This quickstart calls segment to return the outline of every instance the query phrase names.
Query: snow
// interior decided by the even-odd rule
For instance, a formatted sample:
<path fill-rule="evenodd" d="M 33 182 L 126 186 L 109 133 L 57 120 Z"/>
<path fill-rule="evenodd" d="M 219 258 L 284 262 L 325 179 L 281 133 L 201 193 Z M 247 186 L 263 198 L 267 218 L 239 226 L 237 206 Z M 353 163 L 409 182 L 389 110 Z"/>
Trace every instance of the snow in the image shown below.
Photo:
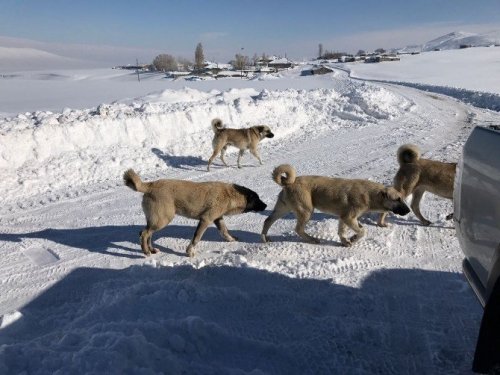
<path fill-rule="evenodd" d="M 86 61 L 62 56 L 56 54 L 33 48 L 21 48 L 0 46 L 0 72 L 8 72 L 12 70 L 17 71 L 27 71 L 43 69 L 59 68 L 82 67 L 91 65 L 95 66 L 97 64 Z"/>
<path fill-rule="evenodd" d="M 494 45 L 500 45 L 500 31 L 493 31 L 483 34 L 478 34 L 466 32 L 453 32 L 425 43 L 422 47 L 422 51 L 432 51 L 436 49 L 446 50 L 457 49 L 463 46 L 486 47 Z"/>
<path fill-rule="evenodd" d="M 350 78 L 342 69 L 323 76 L 300 76 L 307 65 L 277 75 L 204 81 L 169 80 L 159 75 L 145 75 L 139 83 L 131 72 L 112 70 L 57 70 L 19 72 L 1 80 L 0 107 L 0 170 L 2 176 L 0 222 L 0 374 L 154 373 L 247 374 L 387 374 L 468 374 L 482 311 L 461 272 L 462 255 L 452 223 L 444 219 L 453 209 L 450 201 L 426 194 L 421 210 L 434 224 L 423 228 L 412 213 L 405 217 L 388 216 L 389 228 L 376 227 L 377 214 L 366 214 L 362 220 L 368 236 L 351 248 L 340 247 L 336 217 L 315 212 L 306 231 L 323 241 L 318 245 L 305 243 L 294 233 L 295 219 L 290 215 L 276 222 L 269 232 L 272 243 L 261 243 L 259 234 L 280 190 L 270 177 L 274 166 L 291 163 L 300 174 L 363 178 L 390 184 L 397 169 L 396 150 L 403 143 L 418 143 L 425 157 L 446 161 L 458 161 L 464 142 L 474 125 L 499 122 L 499 112 L 476 107 L 449 97 L 401 85 Z M 140 249 L 138 234 L 146 223 L 140 205 L 141 195 L 122 185 L 122 173 L 132 167 L 146 180 L 173 178 L 200 181 L 218 180 L 240 184 L 256 191 L 269 208 L 261 213 L 248 213 L 226 218 L 226 225 L 239 242 L 223 242 L 214 226 L 208 229 L 191 260 L 184 253 L 198 223 L 180 216 L 152 238 L 161 253 L 145 259 Z M 356 77 L 447 86 L 487 92 L 498 76 L 483 81 L 460 74 L 460 66 L 470 64 L 469 50 L 424 53 L 393 62 L 372 65 L 345 64 Z M 260 143 L 263 166 L 247 153 L 242 159 L 243 169 L 235 168 L 237 151 L 228 149 L 226 168 L 217 158 L 211 172 L 206 172 L 206 161 L 211 152 L 212 133 L 209 122 L 216 116 L 232 127 L 268 124 L 276 136 Z M 477 59 L 468 69 L 478 77 L 495 71 L 496 48 L 474 48 Z M 425 83 L 425 71 L 442 70 Z"/>
<path fill-rule="evenodd" d="M 500 47 L 478 47 L 474 48 L 427 52 L 416 55 L 400 55 L 401 61 L 396 63 L 386 62 L 375 64 L 351 63 L 346 65 L 351 72 L 351 77 L 358 78 L 414 83 L 444 87 L 451 87 L 500 95 Z"/>

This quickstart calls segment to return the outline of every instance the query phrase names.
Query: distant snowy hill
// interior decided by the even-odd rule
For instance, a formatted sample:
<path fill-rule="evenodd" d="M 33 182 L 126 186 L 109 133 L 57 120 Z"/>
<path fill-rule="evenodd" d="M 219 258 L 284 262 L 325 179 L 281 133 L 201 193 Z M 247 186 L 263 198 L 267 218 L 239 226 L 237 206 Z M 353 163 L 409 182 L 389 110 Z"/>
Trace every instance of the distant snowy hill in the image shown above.
<path fill-rule="evenodd" d="M 500 44 L 500 30 L 489 32 L 488 33 L 478 34 L 458 31 L 450 33 L 432 40 L 421 45 L 412 45 L 396 50 L 403 53 L 419 52 L 432 51 L 437 49 L 442 50 L 458 49 L 462 45 L 467 45 L 475 47 L 483 46 L 498 45 Z"/>
<path fill-rule="evenodd" d="M 0 46 L 0 71 L 25 70 L 31 70 L 71 68 L 79 68 L 88 67 L 92 63 L 82 60 L 65 57 L 38 49 L 28 48 L 4 47 Z"/>

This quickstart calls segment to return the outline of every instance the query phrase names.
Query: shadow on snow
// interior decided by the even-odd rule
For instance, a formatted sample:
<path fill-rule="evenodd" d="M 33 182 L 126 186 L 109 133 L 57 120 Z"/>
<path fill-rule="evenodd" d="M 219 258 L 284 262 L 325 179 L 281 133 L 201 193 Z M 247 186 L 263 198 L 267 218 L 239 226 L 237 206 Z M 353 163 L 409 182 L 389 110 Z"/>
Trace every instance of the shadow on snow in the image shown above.
<path fill-rule="evenodd" d="M 410 269 L 391 269 L 374 272 L 367 277 L 360 288 L 347 287 L 324 280 L 290 278 L 283 275 L 251 268 L 217 267 L 213 266 L 196 269 L 190 266 L 162 267 L 135 266 L 120 270 L 81 268 L 75 270 L 20 310 L 22 317 L 0 331 L 0 370 L 4 373 L 117 373 L 185 373 L 208 374 L 246 373 L 252 371 L 276 374 L 411 374 L 463 374 L 470 368 L 481 310 L 460 274 Z"/>
<path fill-rule="evenodd" d="M 144 225 L 120 225 L 116 226 L 106 225 L 106 226 L 64 229 L 56 229 L 50 228 L 35 232 L 25 233 L 0 233 L 0 241 L 20 242 L 24 239 L 41 239 L 50 241 L 70 247 L 77 248 L 99 253 L 129 258 L 144 258 L 139 243 L 139 233 L 144 229 Z M 163 252 L 184 256 L 185 248 L 193 236 L 198 222 L 193 220 L 193 226 L 171 224 L 153 234 L 153 242 L 164 237 L 168 244 L 168 238 L 185 239 L 187 243 L 182 248 L 175 251 L 155 243 L 154 246 L 159 248 Z M 239 242 L 253 243 L 261 241 L 259 234 L 240 230 L 233 230 L 229 227 L 229 233 L 238 238 Z M 224 242 L 217 229 L 212 224 L 203 235 L 202 241 Z M 122 243 L 133 243 L 135 247 L 130 247 Z"/>

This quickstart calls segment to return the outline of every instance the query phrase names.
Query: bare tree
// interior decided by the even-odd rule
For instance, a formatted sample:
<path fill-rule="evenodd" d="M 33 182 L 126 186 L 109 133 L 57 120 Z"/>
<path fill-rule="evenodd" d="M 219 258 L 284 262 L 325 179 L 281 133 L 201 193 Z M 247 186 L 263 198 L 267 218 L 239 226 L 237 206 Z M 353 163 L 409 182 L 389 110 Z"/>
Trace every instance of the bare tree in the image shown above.
<path fill-rule="evenodd" d="M 182 57 L 178 57 L 177 59 L 178 65 L 178 69 L 182 71 L 188 71 L 191 69 L 189 68 L 193 66 L 192 60 L 191 62 L 189 59 Z"/>
<path fill-rule="evenodd" d="M 366 52 L 364 50 L 360 49 L 360 51 L 359 49 L 356 55 L 359 56 L 366 55 Z"/>
<path fill-rule="evenodd" d="M 156 70 L 165 72 L 166 71 L 174 71 L 178 69 L 177 63 L 174 57 L 168 54 L 161 54 L 157 56 L 156 56 L 152 63 L 154 67 Z"/>
<path fill-rule="evenodd" d="M 252 64 L 253 66 L 257 66 L 257 62 L 259 61 L 259 56 L 257 54 L 256 52 L 252 58 Z"/>
<path fill-rule="evenodd" d="M 203 47 L 201 43 L 198 43 L 197 47 L 196 45 L 195 56 L 195 66 L 196 70 L 200 70 L 203 68 L 205 60 L 204 56 Z"/>
<path fill-rule="evenodd" d="M 232 63 L 233 67 L 237 70 L 242 70 L 247 66 L 249 65 L 249 60 L 248 56 L 245 56 L 240 54 L 236 54 L 235 56 L 235 60 L 232 61 Z"/>
<path fill-rule="evenodd" d="M 320 43 L 319 45 L 318 58 L 322 58 L 323 56 L 323 45 Z"/>
<path fill-rule="evenodd" d="M 374 51 L 375 52 L 379 54 L 382 54 L 386 52 L 387 51 L 383 48 L 379 48 Z"/>

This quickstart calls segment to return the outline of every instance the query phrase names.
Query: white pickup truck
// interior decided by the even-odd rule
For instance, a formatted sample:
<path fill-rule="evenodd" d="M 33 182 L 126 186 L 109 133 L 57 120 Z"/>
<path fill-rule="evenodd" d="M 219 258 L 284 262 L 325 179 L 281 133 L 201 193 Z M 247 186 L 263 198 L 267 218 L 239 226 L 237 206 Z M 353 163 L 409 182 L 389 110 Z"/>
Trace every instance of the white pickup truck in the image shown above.
<path fill-rule="evenodd" d="M 462 157 L 457 167 L 454 192 L 454 221 L 460 245 L 465 255 L 463 262 L 463 271 L 468 281 L 484 309 L 480 330 L 477 341 L 474 359 L 472 368 L 474 372 L 500 374 L 500 127 L 496 126 L 474 128 L 464 147 Z"/>

